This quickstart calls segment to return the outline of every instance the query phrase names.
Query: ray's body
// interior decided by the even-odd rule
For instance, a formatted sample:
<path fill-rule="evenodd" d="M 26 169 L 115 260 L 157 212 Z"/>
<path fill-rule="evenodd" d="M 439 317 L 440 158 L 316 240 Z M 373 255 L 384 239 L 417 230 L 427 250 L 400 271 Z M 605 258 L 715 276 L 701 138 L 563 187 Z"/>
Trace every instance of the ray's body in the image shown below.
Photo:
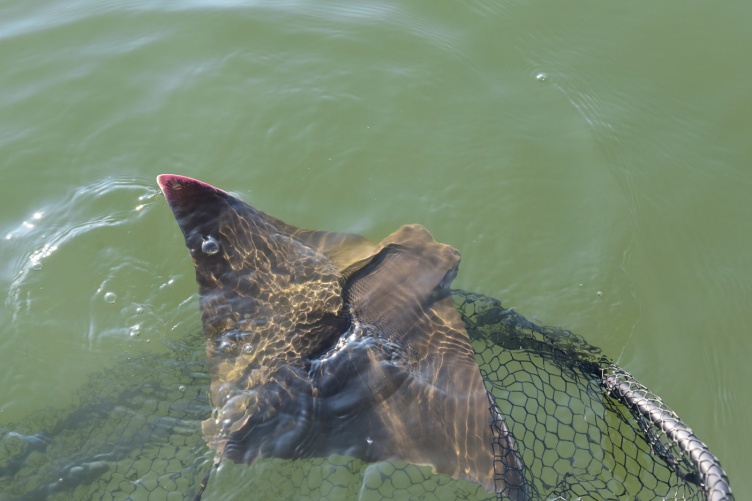
<path fill-rule="evenodd" d="M 259 456 L 283 458 L 325 457 L 334 453 L 357 457 L 368 462 L 393 459 L 434 467 L 437 472 L 478 482 L 488 490 L 517 500 L 526 498 L 521 468 L 506 426 L 491 427 L 493 422 L 503 423 L 485 389 L 465 328 L 448 292 L 461 258 L 451 246 L 437 243 L 421 225 L 404 225 L 378 244 L 353 234 L 313 231 L 296 228 L 251 207 L 230 194 L 199 181 L 173 174 L 157 178 L 183 233 L 195 265 L 211 380 L 211 400 L 217 412 L 203 424 L 204 437 L 219 457 L 250 464 Z"/>

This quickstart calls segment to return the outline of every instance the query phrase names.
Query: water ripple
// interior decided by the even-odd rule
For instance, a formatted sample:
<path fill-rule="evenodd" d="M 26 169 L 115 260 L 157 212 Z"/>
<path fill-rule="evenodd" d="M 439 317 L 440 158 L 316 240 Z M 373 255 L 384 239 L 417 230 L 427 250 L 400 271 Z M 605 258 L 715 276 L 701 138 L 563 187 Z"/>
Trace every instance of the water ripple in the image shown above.
<path fill-rule="evenodd" d="M 6 300 L 6 306 L 12 313 L 12 321 L 16 321 L 21 313 L 28 310 L 28 301 L 21 299 L 28 296 L 25 291 L 30 274 L 42 269 L 46 261 L 54 256 L 56 252 L 87 234 L 102 228 L 122 225 L 133 222 L 152 204 L 157 192 L 154 187 L 143 184 L 139 185 L 130 179 L 102 178 L 89 185 L 79 187 L 70 193 L 62 200 L 38 208 L 33 215 L 5 232 L 4 239 L 6 245 L 13 246 L 14 263 L 5 270 L 15 270 L 15 275 L 10 283 Z M 115 197 L 123 197 L 131 203 L 114 203 Z M 99 211 L 92 211 L 92 207 L 99 207 Z"/>

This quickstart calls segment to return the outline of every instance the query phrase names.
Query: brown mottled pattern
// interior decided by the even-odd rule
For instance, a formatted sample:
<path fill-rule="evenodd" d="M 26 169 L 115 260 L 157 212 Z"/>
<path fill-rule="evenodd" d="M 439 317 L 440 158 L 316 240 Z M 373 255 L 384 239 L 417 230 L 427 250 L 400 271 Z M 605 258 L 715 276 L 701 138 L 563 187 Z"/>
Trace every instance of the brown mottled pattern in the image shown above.
<path fill-rule="evenodd" d="M 195 263 L 211 378 L 211 398 L 217 412 L 203 424 L 204 436 L 220 457 L 250 464 L 257 457 L 299 458 L 343 454 L 369 461 L 399 459 L 421 465 L 432 465 L 438 472 L 474 480 L 493 492 L 503 492 L 515 500 L 525 498 L 514 448 L 504 426 L 492 428 L 492 422 L 501 422 L 495 405 L 489 400 L 465 328 L 448 292 L 461 258 L 454 248 L 436 242 L 421 225 L 405 225 L 378 244 L 356 235 L 301 230 L 263 213 L 223 191 L 194 179 L 164 174 L 157 179 L 180 226 Z"/>

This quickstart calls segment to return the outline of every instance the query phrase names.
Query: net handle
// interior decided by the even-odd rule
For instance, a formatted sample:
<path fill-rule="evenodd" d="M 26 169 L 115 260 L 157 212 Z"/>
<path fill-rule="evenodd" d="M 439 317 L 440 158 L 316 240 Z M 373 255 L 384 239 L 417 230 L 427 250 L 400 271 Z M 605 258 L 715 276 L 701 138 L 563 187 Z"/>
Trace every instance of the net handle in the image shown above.
<path fill-rule="evenodd" d="M 609 394 L 629 407 L 632 412 L 640 416 L 665 433 L 679 448 L 684 456 L 697 466 L 701 479 L 701 488 L 707 501 L 733 501 L 734 497 L 726 474 L 717 458 L 711 453 L 709 449 L 675 413 L 630 374 L 614 364 L 602 371 L 601 382 Z"/>

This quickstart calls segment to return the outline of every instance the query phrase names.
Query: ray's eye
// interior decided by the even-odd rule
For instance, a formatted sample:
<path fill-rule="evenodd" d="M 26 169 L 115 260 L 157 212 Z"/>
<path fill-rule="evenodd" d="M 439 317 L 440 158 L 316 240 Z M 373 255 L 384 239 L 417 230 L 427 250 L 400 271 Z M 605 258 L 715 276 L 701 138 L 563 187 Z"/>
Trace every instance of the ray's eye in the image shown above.
<path fill-rule="evenodd" d="M 201 250 L 207 255 L 213 255 L 220 251 L 220 246 L 216 239 L 210 236 L 206 237 L 202 243 Z"/>

